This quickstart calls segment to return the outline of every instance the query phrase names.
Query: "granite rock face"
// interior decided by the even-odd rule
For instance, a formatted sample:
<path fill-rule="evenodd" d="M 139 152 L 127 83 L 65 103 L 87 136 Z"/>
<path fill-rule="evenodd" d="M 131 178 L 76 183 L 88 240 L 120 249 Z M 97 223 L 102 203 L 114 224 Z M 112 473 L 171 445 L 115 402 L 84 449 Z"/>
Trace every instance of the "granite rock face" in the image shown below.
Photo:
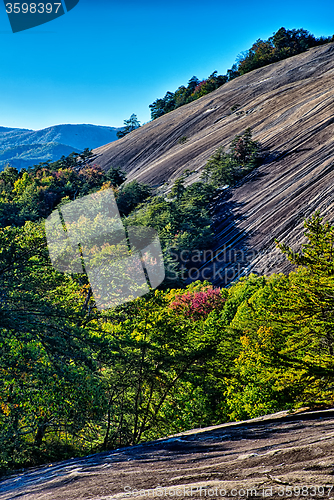
<path fill-rule="evenodd" d="M 210 498 L 214 500 L 245 499 L 250 498 L 257 499 L 270 498 L 274 500 L 296 498 L 334 499 L 333 473 L 334 443 L 334 409 L 322 411 L 289 414 L 285 411 L 251 420 L 226 424 L 188 431 L 171 437 L 135 446 L 74 459 L 28 470 L 0 481 L 0 500 L 116 500 L 188 498 L 199 500 Z"/>
<path fill-rule="evenodd" d="M 227 146 L 235 136 L 251 126 L 254 139 L 260 141 L 267 155 L 264 164 L 253 172 L 236 188 L 227 190 L 215 203 L 214 213 L 216 237 L 213 250 L 220 251 L 226 247 L 249 255 L 241 258 L 233 258 L 221 264 L 222 273 L 208 269 L 214 262 L 204 264 L 207 268 L 205 277 L 219 284 L 235 278 L 235 272 L 230 273 L 227 279 L 224 275 L 226 268 L 238 266 L 238 274 L 252 270 L 259 273 L 284 272 L 290 269 L 286 259 L 275 249 L 274 238 L 287 242 L 296 250 L 303 241 L 303 220 L 318 209 L 326 219 L 334 221 L 334 209 L 332 188 L 334 176 L 334 44 L 330 44 L 311 49 L 304 53 L 251 72 L 232 81 L 206 96 L 147 124 L 120 140 L 96 149 L 95 163 L 106 169 L 112 166 L 121 166 L 128 174 L 128 180 L 136 179 L 155 185 L 174 181 L 186 168 L 194 172 L 189 178 L 190 182 L 197 180 L 203 167 L 210 156 L 220 145 Z"/>

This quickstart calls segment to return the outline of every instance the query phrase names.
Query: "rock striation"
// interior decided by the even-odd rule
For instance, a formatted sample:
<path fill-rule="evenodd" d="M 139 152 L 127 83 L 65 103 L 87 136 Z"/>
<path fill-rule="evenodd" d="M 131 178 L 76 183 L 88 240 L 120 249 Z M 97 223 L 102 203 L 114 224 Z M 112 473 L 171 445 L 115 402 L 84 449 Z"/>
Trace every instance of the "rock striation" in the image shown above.
<path fill-rule="evenodd" d="M 214 214 L 216 236 L 213 250 L 220 253 L 223 248 L 233 249 L 248 253 L 248 257 L 238 261 L 238 274 L 251 271 L 259 273 L 285 272 L 291 268 L 285 258 L 275 249 L 274 238 L 284 241 L 297 250 L 303 240 L 303 220 L 318 209 L 326 219 L 334 221 L 334 201 L 332 188 L 334 179 L 334 43 L 311 49 L 304 53 L 253 71 L 227 83 L 212 93 L 155 120 L 117 141 L 94 150 L 96 156 L 94 162 L 106 169 L 119 166 L 128 173 L 128 180 L 136 179 L 156 186 L 175 180 L 186 169 L 194 171 L 189 180 L 196 181 L 208 158 L 220 145 L 227 146 L 236 134 L 242 133 L 247 127 L 251 127 L 254 139 L 260 141 L 267 155 L 264 164 L 253 172 L 237 187 L 226 190 L 215 203 Z M 225 279 L 215 271 L 206 271 L 205 278 L 213 280 L 215 284 L 221 284 Z M 238 258 L 232 262 L 223 262 L 222 267 L 236 267 Z M 227 281 L 236 278 L 232 271 Z M 202 266 L 210 267 L 213 263 L 208 261 Z"/>

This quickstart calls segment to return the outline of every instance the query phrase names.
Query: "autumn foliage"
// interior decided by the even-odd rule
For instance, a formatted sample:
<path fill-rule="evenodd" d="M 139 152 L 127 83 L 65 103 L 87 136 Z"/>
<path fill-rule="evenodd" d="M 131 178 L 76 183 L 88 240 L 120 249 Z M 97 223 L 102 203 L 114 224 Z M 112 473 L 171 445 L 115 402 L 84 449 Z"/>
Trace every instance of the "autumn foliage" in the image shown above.
<path fill-rule="evenodd" d="M 220 288 L 213 288 L 209 285 L 200 291 L 188 291 L 187 293 L 177 296 L 175 300 L 170 305 L 171 309 L 180 315 L 184 315 L 195 320 L 206 317 L 211 311 L 216 310 L 218 311 L 222 309 L 226 300 L 222 294 Z"/>

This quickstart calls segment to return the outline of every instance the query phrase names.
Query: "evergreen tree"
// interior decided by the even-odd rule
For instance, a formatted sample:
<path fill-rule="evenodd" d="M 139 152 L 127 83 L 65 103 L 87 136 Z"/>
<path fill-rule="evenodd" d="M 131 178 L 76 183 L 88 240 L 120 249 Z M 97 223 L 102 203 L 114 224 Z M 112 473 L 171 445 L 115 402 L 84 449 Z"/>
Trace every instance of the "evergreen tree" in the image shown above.
<path fill-rule="evenodd" d="M 120 138 L 124 137 L 126 135 L 141 126 L 135 114 L 132 114 L 128 120 L 124 120 L 124 128 L 116 133 L 117 137 Z"/>

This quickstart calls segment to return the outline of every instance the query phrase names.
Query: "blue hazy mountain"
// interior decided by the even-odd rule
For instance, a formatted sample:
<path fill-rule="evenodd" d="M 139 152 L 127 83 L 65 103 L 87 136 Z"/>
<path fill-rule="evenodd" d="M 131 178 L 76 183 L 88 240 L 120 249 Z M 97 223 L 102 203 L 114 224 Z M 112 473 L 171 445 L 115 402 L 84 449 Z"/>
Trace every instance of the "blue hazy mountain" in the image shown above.
<path fill-rule="evenodd" d="M 46 161 L 56 161 L 63 155 L 67 156 L 72 152 L 81 152 L 87 147 L 91 149 L 107 144 L 116 140 L 117 138 L 116 134 L 119 128 L 84 124 L 75 125 L 67 124 L 62 125 L 58 125 L 35 131 L 27 129 L 0 127 L 0 170 L 3 170 L 4 166 L 8 164 L 19 169 L 37 164 Z"/>

